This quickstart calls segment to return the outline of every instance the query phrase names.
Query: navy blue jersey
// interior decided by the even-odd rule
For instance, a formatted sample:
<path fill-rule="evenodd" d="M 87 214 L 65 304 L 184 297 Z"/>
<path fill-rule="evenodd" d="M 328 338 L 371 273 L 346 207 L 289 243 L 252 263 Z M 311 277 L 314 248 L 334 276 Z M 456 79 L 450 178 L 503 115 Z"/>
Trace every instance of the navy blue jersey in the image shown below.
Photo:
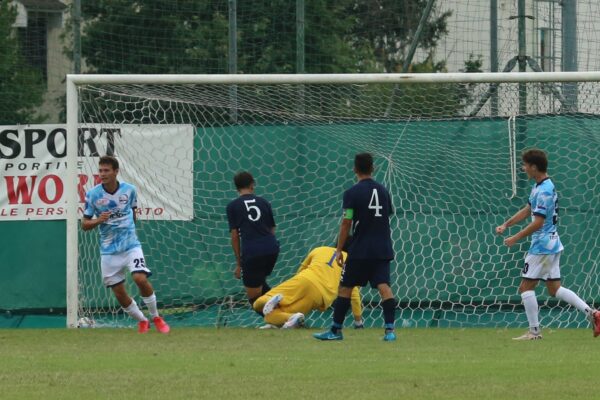
<path fill-rule="evenodd" d="M 389 220 L 392 209 L 391 198 L 386 188 L 372 179 L 363 179 L 345 192 L 343 196 L 343 208 L 345 212 L 345 218 L 352 218 L 353 226 L 353 240 L 348 250 L 348 259 L 373 259 L 390 260 L 394 258 Z"/>
<path fill-rule="evenodd" d="M 270 203 L 261 197 L 251 194 L 245 194 L 230 202 L 227 207 L 227 214 L 229 226 L 229 230 L 237 229 L 241 239 L 241 256 L 244 258 L 279 253 L 279 245 L 271 229 L 275 226 L 274 219 Z"/>

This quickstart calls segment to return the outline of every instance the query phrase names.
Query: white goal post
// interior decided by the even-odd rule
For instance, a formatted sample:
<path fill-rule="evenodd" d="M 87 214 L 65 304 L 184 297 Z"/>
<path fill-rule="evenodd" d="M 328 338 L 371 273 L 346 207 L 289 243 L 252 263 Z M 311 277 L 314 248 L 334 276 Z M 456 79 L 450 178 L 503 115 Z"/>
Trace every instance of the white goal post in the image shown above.
<path fill-rule="evenodd" d="M 496 205 L 488 203 L 501 194 L 500 210 L 506 219 L 516 211 L 516 204 L 526 202 L 529 184 L 516 185 L 519 154 L 526 147 L 533 145 L 549 148 L 551 168 L 569 168 L 570 174 L 584 174 L 588 181 L 563 179 L 558 185 L 566 194 L 567 225 L 560 232 L 569 242 L 566 252 L 576 247 L 584 263 L 573 282 L 585 301 L 594 302 L 598 284 L 595 255 L 600 244 L 580 221 L 597 217 L 598 199 L 592 197 L 600 178 L 584 168 L 596 168 L 600 162 L 599 133 L 591 128 L 600 112 L 600 72 L 534 72 L 528 73 L 220 75 L 67 75 L 67 170 L 65 188 L 67 194 L 67 327 L 77 327 L 80 317 L 106 312 L 114 317 L 119 312 L 114 305 L 82 306 L 82 288 L 81 252 L 85 251 L 91 273 L 100 274 L 91 239 L 83 251 L 77 222 L 81 187 L 78 176 L 78 133 L 82 124 L 131 125 L 187 124 L 199 132 L 214 128 L 214 135 L 259 134 L 263 143 L 234 138 L 220 145 L 225 156 L 216 162 L 207 173 L 220 178 L 205 188 L 206 194 L 215 186 L 215 192 L 201 200 L 202 206 L 215 212 L 206 217 L 211 227 L 197 237 L 198 242 L 209 241 L 214 265 L 227 264 L 231 256 L 225 237 L 211 237 L 226 231 L 226 222 L 214 222 L 225 198 L 232 195 L 224 185 L 239 168 L 252 168 L 252 154 L 257 150 L 266 159 L 280 148 L 267 142 L 272 136 L 289 143 L 290 139 L 261 130 L 265 127 L 293 127 L 301 137 L 298 153 L 267 161 L 292 166 L 269 182 L 268 173 L 257 170 L 258 180 L 270 199 L 277 199 L 277 184 L 296 180 L 308 198 L 297 201 L 297 194 L 282 193 L 288 204 L 276 203 L 275 213 L 289 229 L 281 232 L 291 253 L 282 246 L 282 261 L 286 267 L 270 282 L 272 286 L 290 277 L 317 237 L 321 242 L 337 234 L 330 228 L 340 222 L 332 218 L 341 206 L 341 191 L 335 191 L 331 199 L 320 200 L 321 175 L 328 171 L 326 155 L 313 166 L 311 159 L 298 161 L 308 149 L 340 144 L 345 152 L 335 163 L 351 160 L 354 151 L 371 151 L 381 172 L 375 177 L 391 187 L 394 204 L 399 210 L 393 228 L 398 232 L 394 238 L 397 267 L 394 271 L 401 308 L 412 311 L 401 313 L 400 319 L 405 326 L 461 326 L 482 325 L 507 326 L 514 322 L 514 315 L 498 320 L 483 314 L 499 310 L 517 314 L 520 306 L 515 299 L 516 285 L 497 291 L 483 286 L 515 283 L 519 273 L 514 273 L 521 256 L 495 242 L 480 231 L 501 217 L 487 218 Z M 207 300 L 200 305 L 186 289 L 172 290 L 183 294 L 161 305 L 196 315 L 214 306 L 218 325 L 226 312 L 230 323 L 248 327 L 256 321 L 246 314 L 237 320 L 231 308 L 247 308 L 229 281 L 223 284 L 223 294 L 198 294 Z M 423 175 L 414 164 L 421 157 L 445 158 L 438 167 L 446 166 L 457 181 L 443 182 Z M 564 307 L 554 312 L 555 303 L 548 302 L 548 324 L 584 326 Z M 325 213 L 320 220 L 307 220 L 291 211 L 318 201 L 314 213 Z M 188 240 L 199 230 L 197 226 L 171 244 L 166 238 L 160 246 L 197 246 Z M 202 275 L 196 286 L 212 285 L 204 272 L 210 265 L 198 260 L 190 268 Z M 491 189 L 464 165 L 481 162 L 487 169 L 480 178 L 493 180 Z M 558 133 L 543 134 L 558 123 L 573 137 L 557 144 Z M 444 259 L 435 269 L 416 272 L 404 266 L 436 263 L 435 258 Z M 151 228 L 158 236 L 170 230 L 168 221 Z M 487 266 L 494 263 L 513 268 L 509 280 L 501 269 Z M 340 184 L 352 182 L 351 167 L 341 166 L 346 173 Z M 327 144 L 305 133 L 309 130 L 328 139 Z M 188 229 L 176 223 L 169 237 Z M 584 151 L 581 167 L 570 162 Z M 366 310 L 376 306 L 376 300 L 366 297 Z M 427 199 L 432 192 L 448 192 L 437 199 Z M 194 147 L 193 163 L 204 150 Z M 373 311 L 372 324 L 377 327 L 378 310 Z M 198 139 L 200 143 L 217 140 L 209 136 Z M 104 100 L 111 102 L 110 112 L 105 112 Z M 495 98 L 500 104 L 496 109 L 488 103 Z M 154 245 L 141 240 L 145 251 Z M 506 143 L 502 150 L 488 144 Z M 327 221 L 327 234 L 323 233 L 322 221 Z M 237 164 L 241 154 L 250 158 Z M 168 275 L 172 285 L 178 274 Z M 194 187 L 194 204 L 200 192 Z M 519 129 L 533 133 L 519 136 Z M 493 170 L 500 165 L 502 177 Z M 505 300 L 513 304 L 504 311 Z M 581 260 L 574 253 L 568 260 Z M 491 161 L 496 150 L 499 160 Z M 510 200 L 506 193 L 518 194 Z M 425 164 L 437 161 L 424 158 Z M 498 135 L 488 133 L 498 128 Z M 474 283 L 482 286 L 471 290 Z M 213 276 L 222 276 L 218 269 Z M 571 185 L 582 184 L 575 190 Z"/>

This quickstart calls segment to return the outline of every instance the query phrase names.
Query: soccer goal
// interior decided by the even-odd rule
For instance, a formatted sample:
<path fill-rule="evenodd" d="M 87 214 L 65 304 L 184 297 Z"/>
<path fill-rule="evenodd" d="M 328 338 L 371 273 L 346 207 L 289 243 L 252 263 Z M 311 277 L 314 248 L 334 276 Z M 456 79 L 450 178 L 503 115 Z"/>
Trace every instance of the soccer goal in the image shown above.
<path fill-rule="evenodd" d="M 230 245 L 225 205 L 237 196 L 231 177 L 240 170 L 250 170 L 257 180 L 257 193 L 272 202 L 282 251 L 269 283 L 273 286 L 292 276 L 311 248 L 334 244 L 341 216 L 342 192 L 354 183 L 352 167 L 354 153 L 367 151 L 375 155 L 375 177 L 390 189 L 395 210 L 391 223 L 396 258 L 392 263 L 392 287 L 398 298 L 398 326 L 526 326 L 526 321 L 517 290 L 528 240 L 508 249 L 493 229 L 526 204 L 531 186 L 520 169 L 520 154 L 525 148 L 538 147 L 549 153 L 549 171 L 558 189 L 560 200 L 559 232 L 565 248 L 561 261 L 564 285 L 575 290 L 587 303 L 598 303 L 600 234 L 600 73 L 461 73 L 451 74 L 271 75 L 71 75 L 67 76 L 69 197 L 67 284 L 68 325 L 120 326 L 134 323 L 124 315 L 101 280 L 97 231 L 83 232 L 78 227 L 84 192 L 96 184 L 98 155 L 115 154 L 121 162 L 121 178 L 138 186 L 138 232 L 162 311 L 172 323 L 211 326 L 258 326 L 262 319 L 250 310 L 240 281 L 233 277 L 235 262 Z M 542 326 L 586 326 L 585 318 L 567 305 L 557 303 L 540 285 L 538 291 Z M 377 292 L 367 288 L 362 290 L 366 326 L 382 326 Z M 330 312 L 307 315 L 308 326 L 328 326 Z M 135 288 L 128 282 L 130 294 L 138 296 Z"/>

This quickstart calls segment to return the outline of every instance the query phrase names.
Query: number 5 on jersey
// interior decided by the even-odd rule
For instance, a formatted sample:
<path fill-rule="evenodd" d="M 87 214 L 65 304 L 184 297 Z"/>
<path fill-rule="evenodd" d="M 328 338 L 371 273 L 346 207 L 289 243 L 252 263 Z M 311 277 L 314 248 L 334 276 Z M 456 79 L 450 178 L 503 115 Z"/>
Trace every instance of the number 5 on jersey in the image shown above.
<path fill-rule="evenodd" d="M 250 200 L 244 200 L 244 203 L 248 212 L 248 218 L 252 221 L 254 222 L 259 220 L 261 216 L 261 212 L 259 208 L 255 205 L 253 204 L 256 202 L 256 199 L 252 199 Z M 254 212 L 256 215 L 251 214 Z"/>
<path fill-rule="evenodd" d="M 377 189 L 373 189 L 372 195 L 369 203 L 368 208 L 371 209 L 375 210 L 375 216 L 377 217 L 381 217 L 382 215 L 379 211 L 384 207 L 380 205 L 379 200 Z"/>

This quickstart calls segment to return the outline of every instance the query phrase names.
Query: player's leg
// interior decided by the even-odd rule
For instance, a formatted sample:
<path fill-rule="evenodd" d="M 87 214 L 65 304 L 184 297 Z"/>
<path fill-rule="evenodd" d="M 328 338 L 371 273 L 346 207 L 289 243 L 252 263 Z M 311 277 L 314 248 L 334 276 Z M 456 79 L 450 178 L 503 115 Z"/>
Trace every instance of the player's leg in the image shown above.
<path fill-rule="evenodd" d="M 257 298 L 252 305 L 253 309 L 258 313 L 262 311 L 266 303 L 273 297 L 273 293 L 272 290 Z"/>
<path fill-rule="evenodd" d="M 101 267 L 103 282 L 106 287 L 111 289 L 115 297 L 125 312 L 138 322 L 138 332 L 143 333 L 148 331 L 149 322 L 140 309 L 134 299 L 129 296 L 125 287 L 125 267 L 127 263 L 127 257 L 125 253 L 110 255 L 101 255 Z"/>
<path fill-rule="evenodd" d="M 125 280 L 115 285 L 111 286 L 111 288 L 116 298 L 123 309 L 126 313 L 138 322 L 138 333 L 146 333 L 149 329 L 149 322 L 148 320 L 138 306 L 135 300 L 129 296 L 126 291 L 125 284 Z"/>
<path fill-rule="evenodd" d="M 246 293 L 247 298 L 251 306 L 259 315 L 264 316 L 261 309 L 255 309 L 254 304 L 263 294 L 263 285 L 266 278 L 264 270 L 264 257 L 259 256 L 246 259 L 242 259 L 241 268 L 241 277 Z"/>
<path fill-rule="evenodd" d="M 528 332 L 513 339 L 518 340 L 533 340 L 542 338 L 539 320 L 539 307 L 536 296 L 535 289 L 539 281 L 544 275 L 543 267 L 545 262 L 541 255 L 526 254 L 524 265 L 521 275 L 522 279 L 518 289 L 522 299 L 529 326 Z"/>
<path fill-rule="evenodd" d="M 265 294 L 271 290 L 271 288 L 267 282 L 266 278 L 271 274 L 278 258 L 279 253 L 275 253 L 269 255 L 263 256 L 263 260 L 262 264 L 264 277 L 261 290 L 261 294 Z"/>
<path fill-rule="evenodd" d="M 271 313 L 265 315 L 265 320 L 270 323 L 276 325 L 282 325 L 283 328 L 295 328 L 303 325 L 305 316 L 312 310 L 318 308 L 322 297 L 321 293 L 309 279 L 301 275 L 302 276 L 296 276 L 278 286 L 278 290 L 281 297 L 278 308 L 273 309 Z"/>
<path fill-rule="evenodd" d="M 143 253 L 141 248 L 137 247 L 128 251 L 128 268 L 131 273 L 132 278 L 138 288 L 144 303 L 148 309 L 157 330 L 162 333 L 167 333 L 171 330 L 169 326 L 160 315 L 157 306 L 157 299 L 153 287 L 147 278 L 153 274 L 146 266 Z"/>
<path fill-rule="evenodd" d="M 329 331 L 318 333 L 313 335 L 316 339 L 325 340 L 343 340 L 342 329 L 345 317 L 351 305 L 351 297 L 352 289 L 356 286 L 363 286 L 369 281 L 368 268 L 364 268 L 362 260 L 348 260 L 342 269 L 342 273 L 338 290 L 338 296 L 333 304 L 333 322 Z"/>
<path fill-rule="evenodd" d="M 372 260 L 372 274 L 370 278 L 371 287 L 378 289 L 382 301 L 382 305 L 384 320 L 384 335 L 383 339 L 386 341 L 392 341 L 396 340 L 395 327 L 395 316 L 397 303 L 390 286 L 390 260 Z"/>
<path fill-rule="evenodd" d="M 281 326 L 287 321 L 291 314 L 286 311 L 299 295 L 302 295 L 302 286 L 301 277 L 295 276 L 278 285 L 255 302 L 254 308 L 257 312 L 262 309 L 266 322 L 273 325 Z M 261 301 L 266 298 L 268 298 L 266 302 Z"/>
<path fill-rule="evenodd" d="M 536 296 L 535 289 L 538 283 L 538 279 L 529 278 L 523 277 L 518 290 L 521 296 L 526 315 L 528 321 L 529 329 L 527 333 L 521 336 L 513 338 L 516 340 L 526 340 L 541 339 L 541 330 L 539 322 L 539 307 Z"/>
<path fill-rule="evenodd" d="M 566 288 L 561 285 L 560 274 L 560 254 L 550 255 L 547 258 L 548 277 L 546 281 L 546 286 L 550 295 L 571 305 L 581 312 L 585 314 L 588 319 L 592 324 L 594 332 L 594 337 L 600 336 L 600 314 L 579 297 L 578 295 L 571 290 Z"/>

